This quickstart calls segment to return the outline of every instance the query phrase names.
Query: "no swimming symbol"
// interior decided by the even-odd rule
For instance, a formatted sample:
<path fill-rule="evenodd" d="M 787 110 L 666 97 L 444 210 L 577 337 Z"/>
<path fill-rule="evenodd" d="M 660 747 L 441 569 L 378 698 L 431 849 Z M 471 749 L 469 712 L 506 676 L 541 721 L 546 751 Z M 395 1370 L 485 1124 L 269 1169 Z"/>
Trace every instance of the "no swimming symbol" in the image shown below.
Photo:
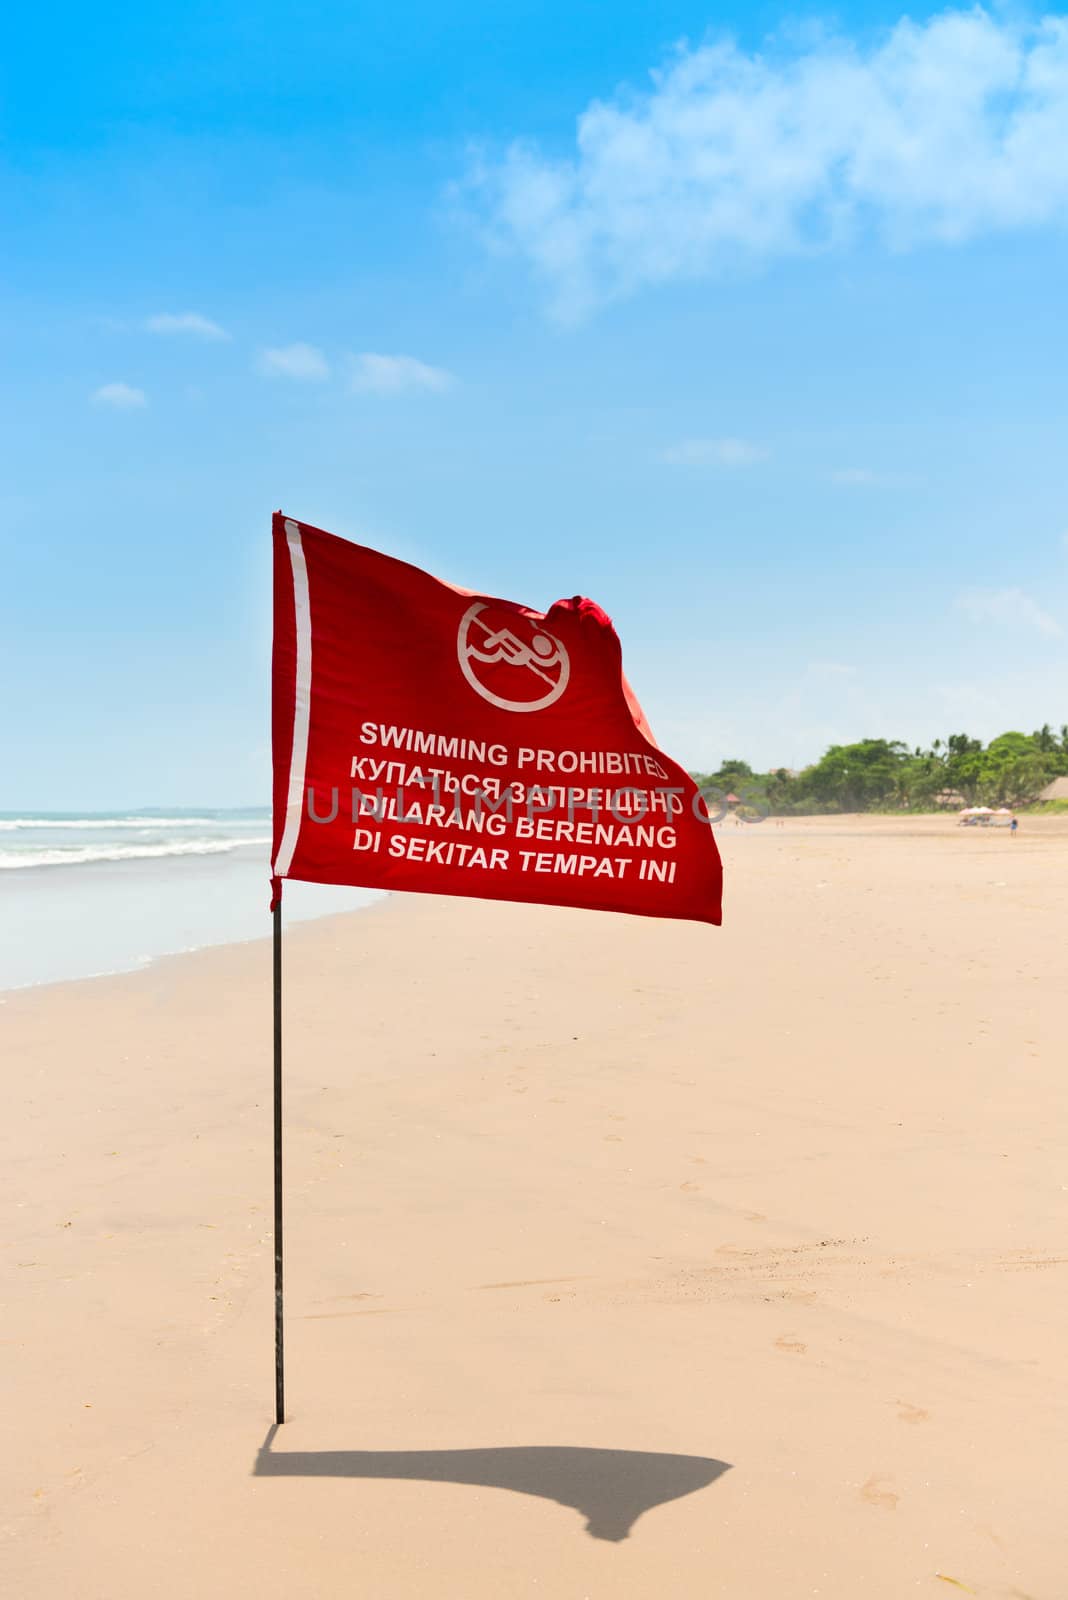
<path fill-rule="evenodd" d="M 491 602 L 476 601 L 468 608 L 460 622 L 457 639 L 458 660 L 465 679 L 482 698 L 500 709 L 517 712 L 530 712 L 544 709 L 558 700 L 567 686 L 570 669 L 568 653 L 562 642 L 545 628 L 507 608 L 494 606 Z"/>

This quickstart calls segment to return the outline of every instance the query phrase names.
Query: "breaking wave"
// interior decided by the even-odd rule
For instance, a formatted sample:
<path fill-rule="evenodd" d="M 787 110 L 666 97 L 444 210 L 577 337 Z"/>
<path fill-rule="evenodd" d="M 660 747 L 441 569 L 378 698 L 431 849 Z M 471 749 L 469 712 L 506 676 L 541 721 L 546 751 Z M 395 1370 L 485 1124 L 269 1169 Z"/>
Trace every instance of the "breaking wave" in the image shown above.
<path fill-rule="evenodd" d="M 270 837 L 245 837 L 233 839 L 188 839 L 156 844 L 111 844 L 59 847 L 48 849 L 0 850 L 0 871 L 47 867 L 78 866 L 96 863 L 193 855 L 200 856 L 227 853 L 243 847 L 270 844 Z"/>
<path fill-rule="evenodd" d="M 26 830 L 72 830 L 77 831 L 103 829 L 120 832 L 129 829 L 161 829 L 220 826 L 245 827 L 262 825 L 263 819 L 221 816 L 182 816 L 128 815 L 124 816 L 103 816 L 84 818 L 36 817 L 0 818 L 0 832 Z"/>

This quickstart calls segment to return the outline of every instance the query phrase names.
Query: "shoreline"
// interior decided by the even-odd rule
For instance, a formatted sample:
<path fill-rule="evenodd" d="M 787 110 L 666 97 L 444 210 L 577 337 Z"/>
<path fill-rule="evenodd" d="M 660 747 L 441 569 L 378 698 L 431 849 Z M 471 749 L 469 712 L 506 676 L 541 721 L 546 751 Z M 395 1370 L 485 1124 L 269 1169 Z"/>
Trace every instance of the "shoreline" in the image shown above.
<path fill-rule="evenodd" d="M 941 839 L 966 836 L 981 848 L 992 848 L 996 839 L 1008 840 L 1008 829 L 958 829 L 949 814 L 924 813 L 906 817 L 879 813 L 835 813 L 743 823 L 727 819 L 716 826 L 717 841 L 728 846 L 750 835 L 767 834 L 779 839 L 830 838 Z M 5 983 L 0 977 L 0 999 L 28 990 L 49 989 L 63 983 L 91 981 L 150 970 L 159 960 L 270 938 L 269 915 L 265 908 L 270 874 L 257 857 L 253 882 L 263 905 L 264 932 L 250 932 L 241 936 L 205 937 L 184 947 L 160 950 L 99 971 Z M 377 902 L 377 891 L 339 888 L 296 882 L 287 883 L 285 907 L 288 926 L 295 896 L 299 901 L 292 925 L 369 908 Z M 1068 838 L 1068 813 L 1028 817 L 1011 847 L 1023 849 L 1035 843 Z M 138 894 L 149 893 L 149 885 L 138 876 L 144 869 L 138 862 L 105 863 L 69 868 L 69 872 L 95 875 L 95 883 L 104 883 L 107 874 L 115 874 Z M 365 903 L 333 909 L 310 909 L 313 899 L 332 896 L 366 898 Z M 48 892 L 77 891 L 81 884 L 59 881 L 61 867 L 26 870 L 49 872 Z M 222 869 L 251 866 L 249 860 L 236 855 L 222 859 Z M 172 857 L 167 864 L 168 872 L 192 871 L 188 860 Z M 196 857 L 194 866 L 217 865 L 217 858 Z"/>
<path fill-rule="evenodd" d="M 146 971 L 160 958 L 269 936 L 269 868 L 260 848 L 243 845 L 232 852 L 10 870 L 3 878 L 7 916 L 0 925 L 0 996 L 61 983 Z M 295 923 L 376 903 L 375 891 L 295 883 L 287 896 L 287 921 Z"/>
<path fill-rule="evenodd" d="M 98 984 L 103 981 L 134 979 L 147 975 L 162 965 L 210 953 L 268 944 L 273 937 L 268 925 L 268 931 L 240 939 L 225 939 L 218 942 L 208 942 L 184 949 L 167 951 L 145 958 L 141 965 L 67 977 L 42 980 L 0 989 L 0 1006 L 16 996 L 47 994 L 69 987 Z M 391 893 L 384 892 L 360 907 L 329 911 L 320 911 L 294 919 L 284 927 L 286 941 L 295 936 L 306 926 L 363 915 L 383 908 L 395 896 Z"/>

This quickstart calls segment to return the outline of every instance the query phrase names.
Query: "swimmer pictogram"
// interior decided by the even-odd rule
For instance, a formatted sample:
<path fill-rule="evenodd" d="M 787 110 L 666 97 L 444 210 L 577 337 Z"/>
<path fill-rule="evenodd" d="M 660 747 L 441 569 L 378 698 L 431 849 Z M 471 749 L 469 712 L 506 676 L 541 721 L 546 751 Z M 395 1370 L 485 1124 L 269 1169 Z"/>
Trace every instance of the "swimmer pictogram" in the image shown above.
<path fill-rule="evenodd" d="M 545 709 L 559 699 L 568 684 L 570 661 L 564 644 L 540 624 L 506 607 L 494 607 L 493 602 L 476 601 L 466 610 L 458 628 L 457 645 L 459 665 L 467 682 L 484 700 L 502 709 L 523 713 Z"/>

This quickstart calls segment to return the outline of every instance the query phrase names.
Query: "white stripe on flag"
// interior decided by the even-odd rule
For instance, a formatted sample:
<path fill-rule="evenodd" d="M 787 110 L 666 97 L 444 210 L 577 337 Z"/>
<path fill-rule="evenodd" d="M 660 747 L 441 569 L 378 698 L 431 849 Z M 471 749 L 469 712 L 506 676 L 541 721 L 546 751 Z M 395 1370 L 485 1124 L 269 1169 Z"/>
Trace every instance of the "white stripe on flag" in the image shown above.
<path fill-rule="evenodd" d="M 285 525 L 293 579 L 296 643 L 296 667 L 293 734 L 285 826 L 274 868 L 275 877 L 284 878 L 288 874 L 297 844 L 302 820 L 309 732 L 312 655 L 312 636 L 307 569 L 299 524 L 287 518 Z"/>

